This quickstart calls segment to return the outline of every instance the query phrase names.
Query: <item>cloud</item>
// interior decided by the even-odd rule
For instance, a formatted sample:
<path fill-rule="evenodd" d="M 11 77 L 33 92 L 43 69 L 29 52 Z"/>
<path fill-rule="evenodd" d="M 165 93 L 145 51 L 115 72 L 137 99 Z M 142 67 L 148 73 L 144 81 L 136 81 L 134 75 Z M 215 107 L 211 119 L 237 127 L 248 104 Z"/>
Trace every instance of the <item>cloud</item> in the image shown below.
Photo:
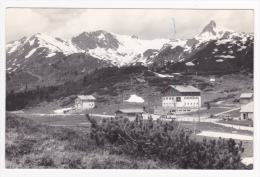
<path fill-rule="evenodd" d="M 7 9 L 6 10 L 6 37 L 7 41 L 16 40 L 21 38 L 25 36 L 30 36 L 36 33 L 45 31 L 49 23 L 48 19 L 47 19 L 43 16 L 33 12 L 31 9 L 15 8 L 9 8 Z"/>
<path fill-rule="evenodd" d="M 217 24 L 237 31 L 248 32 L 253 32 L 253 10 L 185 10 L 163 9 L 21 9 L 12 8 L 7 10 L 7 41 L 11 40 L 18 39 L 24 36 L 30 36 L 36 33 L 41 32 L 45 33 L 54 37 L 58 37 L 66 39 L 70 39 L 75 36 L 85 31 L 105 30 L 111 32 L 119 34 L 135 35 L 142 39 L 167 38 L 174 38 L 174 28 L 172 18 L 174 18 L 177 33 L 175 37 L 184 39 L 189 38 L 198 33 L 212 20 L 215 20 Z"/>

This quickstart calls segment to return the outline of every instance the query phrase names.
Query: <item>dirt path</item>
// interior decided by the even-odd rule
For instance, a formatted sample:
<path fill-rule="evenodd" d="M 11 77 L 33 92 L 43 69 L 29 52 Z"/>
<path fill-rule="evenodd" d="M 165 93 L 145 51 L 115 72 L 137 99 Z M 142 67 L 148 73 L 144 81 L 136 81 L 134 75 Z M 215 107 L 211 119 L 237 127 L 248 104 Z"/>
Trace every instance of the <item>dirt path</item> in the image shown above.
<path fill-rule="evenodd" d="M 213 123 L 228 127 L 230 127 L 240 130 L 247 130 L 253 132 L 254 128 L 253 127 L 241 126 L 237 125 L 227 124 L 222 123 L 212 122 Z"/>
<path fill-rule="evenodd" d="M 40 82 L 41 81 L 43 80 L 41 76 L 35 74 L 29 71 L 24 71 L 38 78 Z"/>
<path fill-rule="evenodd" d="M 244 135 L 236 134 L 229 133 L 215 132 L 207 131 L 203 131 L 200 133 L 196 135 L 203 136 L 212 137 L 219 138 L 219 137 L 228 139 L 230 138 L 240 140 L 248 140 L 253 141 L 253 136 Z"/>
<path fill-rule="evenodd" d="M 230 112 L 241 109 L 239 108 L 236 108 L 226 111 L 219 113 L 213 115 L 216 116 L 217 116 Z"/>

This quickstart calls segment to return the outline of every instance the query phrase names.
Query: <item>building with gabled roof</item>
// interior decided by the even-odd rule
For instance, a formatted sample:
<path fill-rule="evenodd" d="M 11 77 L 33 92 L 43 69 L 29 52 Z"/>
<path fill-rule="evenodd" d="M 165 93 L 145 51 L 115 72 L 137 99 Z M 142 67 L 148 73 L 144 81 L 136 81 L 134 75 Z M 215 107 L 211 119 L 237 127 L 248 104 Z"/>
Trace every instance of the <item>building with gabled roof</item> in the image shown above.
<path fill-rule="evenodd" d="M 251 102 L 243 106 L 242 107 L 240 111 L 241 115 L 241 120 L 246 120 L 250 119 L 248 120 L 253 120 L 254 106 L 254 102 Z"/>
<path fill-rule="evenodd" d="M 77 95 L 77 98 L 75 100 L 75 108 L 78 109 L 93 109 L 95 106 L 95 102 L 96 98 L 94 96 L 90 95 Z"/>
<path fill-rule="evenodd" d="M 201 106 L 201 90 L 198 89 L 190 85 L 170 85 L 161 91 L 162 97 L 162 109 L 165 110 L 178 113 L 185 113 L 185 112 L 200 108 Z"/>
<path fill-rule="evenodd" d="M 96 98 L 94 96 L 90 95 L 78 95 L 76 96 L 82 100 L 96 100 Z"/>
<path fill-rule="evenodd" d="M 164 93 L 165 91 L 166 90 L 170 88 L 172 88 L 180 92 L 185 93 L 196 92 L 200 92 L 202 91 L 190 85 L 170 85 L 163 90 L 160 92 Z"/>
<path fill-rule="evenodd" d="M 242 93 L 240 96 L 239 100 L 240 104 L 241 109 L 244 105 L 245 105 L 253 101 L 253 93 Z"/>
<path fill-rule="evenodd" d="M 138 117 L 142 117 L 142 114 L 145 113 L 144 109 L 136 108 L 131 108 L 127 109 L 117 109 L 119 110 L 115 111 L 116 117 L 121 118 L 127 118 L 131 121 L 135 119 L 138 115 Z"/>

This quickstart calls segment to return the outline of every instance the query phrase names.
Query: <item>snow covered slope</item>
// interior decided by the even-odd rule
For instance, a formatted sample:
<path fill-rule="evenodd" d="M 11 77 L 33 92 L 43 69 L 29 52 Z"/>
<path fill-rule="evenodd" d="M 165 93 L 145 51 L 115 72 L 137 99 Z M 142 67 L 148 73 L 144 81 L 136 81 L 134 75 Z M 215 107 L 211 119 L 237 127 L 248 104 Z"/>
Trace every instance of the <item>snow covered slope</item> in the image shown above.
<path fill-rule="evenodd" d="M 95 57 L 100 59 L 109 61 L 113 64 L 119 66 L 127 65 L 132 64 L 138 62 L 145 64 L 147 63 L 147 58 L 142 54 L 149 49 L 155 49 L 159 50 L 164 44 L 169 42 L 169 39 L 165 39 L 143 40 L 139 39 L 135 36 L 123 35 L 115 34 L 100 30 L 101 31 L 89 32 L 85 32 L 77 36 L 72 38 L 73 45 L 79 46 L 83 50 L 88 51 L 89 54 Z"/>
<path fill-rule="evenodd" d="M 228 60 L 234 60 L 238 57 L 245 56 L 250 46 L 252 47 L 254 38 L 253 34 L 248 34 L 228 29 L 217 25 L 215 21 L 211 21 L 200 33 L 195 35 L 189 39 L 175 39 L 177 40 L 164 39 L 142 40 L 135 36 L 116 34 L 102 30 L 89 32 L 84 32 L 67 41 L 39 33 L 31 37 L 25 37 L 17 41 L 10 42 L 6 45 L 7 65 L 7 72 L 16 72 L 20 69 L 25 70 L 30 70 L 29 66 L 33 67 L 36 65 L 50 67 L 55 67 L 55 69 L 69 57 L 74 62 L 67 62 L 68 67 L 77 63 L 81 63 L 75 56 L 79 58 L 91 58 L 92 65 L 93 69 L 111 65 L 117 66 L 132 65 L 162 65 L 175 62 L 184 62 L 188 66 L 193 66 L 200 63 L 195 61 L 203 56 L 206 59 L 214 58 L 219 63 Z M 87 72 L 88 68 L 80 67 L 83 70 Z"/>
<path fill-rule="evenodd" d="M 217 25 L 215 21 L 210 21 L 210 23 L 203 29 L 201 33 L 195 35 L 191 38 L 186 40 L 178 40 L 172 41 L 165 45 L 155 57 L 154 62 L 158 64 L 163 65 L 169 62 L 171 63 L 176 62 L 185 62 L 187 66 L 194 66 L 193 60 L 197 60 L 194 56 L 200 53 L 204 53 L 200 56 L 205 56 L 205 59 L 209 58 L 213 58 L 216 53 L 222 54 L 215 57 L 219 57 L 218 62 L 223 62 L 222 58 L 226 59 L 229 58 L 236 58 L 237 56 L 241 56 L 245 55 L 248 48 L 253 44 L 254 36 L 252 33 L 246 34 L 248 33 L 237 32 L 233 30 L 225 28 L 221 26 Z M 213 51 L 209 51 L 204 49 L 209 49 L 207 48 L 213 49 Z M 214 48 L 211 47 L 214 45 Z"/>
<path fill-rule="evenodd" d="M 57 38 L 52 37 L 45 34 L 39 33 L 31 37 L 25 37 L 17 41 L 10 42 L 6 46 L 7 64 L 9 69 L 8 72 L 12 72 L 19 68 L 23 68 L 23 65 L 27 62 L 36 58 L 48 59 L 49 58 L 57 57 L 58 53 L 67 56 L 77 53 L 83 53 L 112 64 L 113 65 L 120 66 L 134 64 L 138 62 L 143 63 L 145 66 L 149 57 L 147 50 L 159 50 L 164 44 L 169 42 L 171 40 L 165 39 L 143 40 L 137 38 L 136 36 L 120 35 L 100 30 L 101 31 L 88 32 L 84 32 L 68 41 Z"/>

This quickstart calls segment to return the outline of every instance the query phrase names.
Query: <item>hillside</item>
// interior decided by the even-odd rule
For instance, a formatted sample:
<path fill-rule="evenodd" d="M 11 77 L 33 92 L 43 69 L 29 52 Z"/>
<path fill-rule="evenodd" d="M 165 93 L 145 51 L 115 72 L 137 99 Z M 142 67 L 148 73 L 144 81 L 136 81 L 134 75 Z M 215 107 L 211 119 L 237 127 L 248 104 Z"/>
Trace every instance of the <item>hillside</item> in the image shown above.
<path fill-rule="evenodd" d="M 158 74 L 142 66 L 131 66 L 122 68 L 112 67 L 104 68 L 95 70 L 92 74 L 86 75 L 81 80 L 67 82 L 61 85 L 45 87 L 39 87 L 33 90 L 29 90 L 17 93 L 12 92 L 8 92 L 6 102 L 8 111 L 24 109 L 31 112 L 53 113 L 53 110 L 65 107 L 73 106 L 77 94 L 92 94 L 97 98 L 96 107 L 93 111 L 96 113 L 107 112 L 107 114 L 114 114 L 114 110 L 124 106 L 137 107 L 143 107 L 150 108 L 150 111 L 153 112 L 153 106 L 161 106 L 161 90 L 170 84 L 180 84 L 187 83 L 196 87 L 202 90 L 202 98 L 203 102 L 212 102 L 213 104 L 219 101 L 224 101 L 223 105 L 228 104 L 232 104 L 235 106 L 240 95 L 244 92 L 253 92 L 253 74 L 247 71 L 243 71 L 231 73 L 219 73 L 213 76 L 203 75 L 196 75 L 182 74 L 176 75 L 174 79 L 171 77 L 165 77 L 165 74 L 158 75 Z M 143 98 L 145 102 L 141 104 L 136 104 L 134 105 L 123 103 L 123 100 L 127 100 L 131 94 L 135 94 Z M 210 82 L 211 77 L 215 78 L 216 82 Z"/>
<path fill-rule="evenodd" d="M 244 150 L 241 142 L 237 142 L 231 139 L 227 140 L 223 139 L 205 139 L 198 141 L 190 136 L 192 132 L 185 124 L 179 127 L 178 123 L 173 121 L 169 122 L 157 121 L 150 120 L 146 121 L 139 120 L 130 122 L 126 119 L 122 120 L 117 119 L 113 120 L 106 119 L 100 120 L 89 118 L 85 119 L 91 125 L 82 129 L 74 129 L 55 127 L 40 124 L 28 119 L 8 114 L 6 115 L 6 144 L 5 148 L 6 156 L 6 169 L 32 168 L 39 169 L 45 168 L 74 169 L 160 169 L 243 169 L 252 169 L 252 165 L 247 166 L 241 163 L 241 154 Z M 124 133 L 127 129 L 128 133 Z"/>
<path fill-rule="evenodd" d="M 25 109 L 25 107 L 34 107 L 38 103 L 45 101 L 49 102 L 57 99 L 61 100 L 66 97 L 79 94 L 90 94 L 94 95 L 99 103 L 105 103 L 109 102 L 111 104 L 113 103 L 118 104 L 122 101 L 124 93 L 124 99 L 131 94 L 137 94 L 143 96 L 147 100 L 147 96 L 158 95 L 163 88 L 167 86 L 167 84 L 173 82 L 170 78 L 164 78 L 156 77 L 154 73 L 150 71 L 146 68 L 142 66 L 130 66 L 128 67 L 120 67 L 122 68 L 112 67 L 104 68 L 95 70 L 93 73 L 84 76 L 83 78 L 76 81 L 71 81 L 61 85 L 45 87 L 45 86 L 36 88 L 38 89 L 24 91 L 19 93 L 9 92 L 7 94 L 7 110 Z M 70 102 L 74 101 L 73 96 Z"/>
<path fill-rule="evenodd" d="M 154 68 L 162 67 L 166 64 L 170 65 L 172 69 L 175 68 L 176 72 L 191 72 L 189 71 L 198 72 L 208 72 L 229 71 L 245 69 L 249 68 L 252 72 L 253 68 L 253 58 L 254 42 L 254 38 L 253 34 L 240 33 L 217 25 L 215 21 L 211 21 L 202 31 L 201 33 L 197 34 L 183 43 L 177 40 L 171 42 L 163 48 L 160 51 L 154 58 L 154 62 L 151 66 Z"/>
<path fill-rule="evenodd" d="M 170 167 L 166 164 L 162 164 L 151 160 L 142 160 L 134 159 L 130 157 L 122 155 L 112 154 L 108 151 L 102 148 L 98 148 L 85 132 L 57 127 L 51 127 L 46 125 L 42 125 L 31 120 L 7 114 L 6 119 L 6 169 L 26 169 L 28 168 L 41 169 L 51 168 L 64 169 L 129 169 L 169 168 L 173 168 L 175 167 Z"/>

